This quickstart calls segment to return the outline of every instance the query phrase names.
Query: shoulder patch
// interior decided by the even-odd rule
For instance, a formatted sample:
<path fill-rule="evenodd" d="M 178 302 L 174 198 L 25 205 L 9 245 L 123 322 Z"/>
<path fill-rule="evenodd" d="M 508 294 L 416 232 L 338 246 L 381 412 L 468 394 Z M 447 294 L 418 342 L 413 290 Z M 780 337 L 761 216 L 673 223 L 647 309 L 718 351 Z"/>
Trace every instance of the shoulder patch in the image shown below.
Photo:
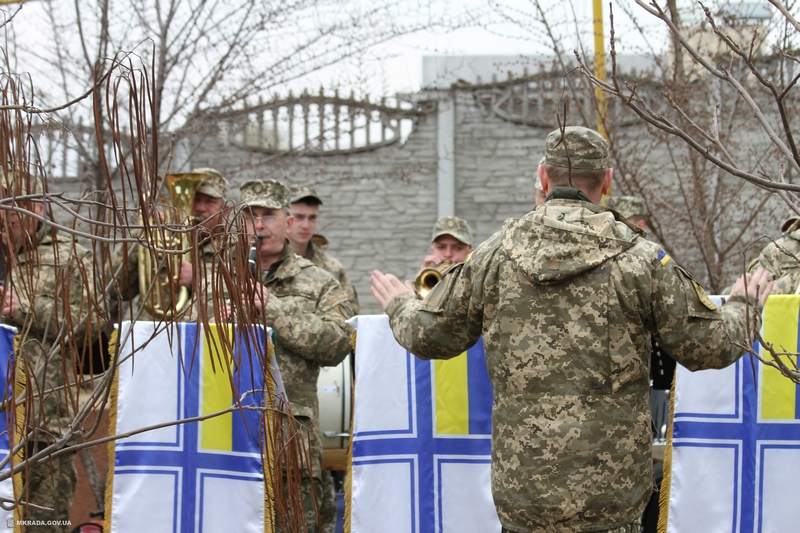
<path fill-rule="evenodd" d="M 661 263 L 662 265 L 666 265 L 669 261 L 670 260 L 670 256 L 666 254 L 666 252 L 662 250 L 658 253 L 658 259 Z"/>
<path fill-rule="evenodd" d="M 471 251 L 466 257 L 464 261 L 465 263 L 470 261 L 470 260 L 472 256 L 473 252 Z"/>

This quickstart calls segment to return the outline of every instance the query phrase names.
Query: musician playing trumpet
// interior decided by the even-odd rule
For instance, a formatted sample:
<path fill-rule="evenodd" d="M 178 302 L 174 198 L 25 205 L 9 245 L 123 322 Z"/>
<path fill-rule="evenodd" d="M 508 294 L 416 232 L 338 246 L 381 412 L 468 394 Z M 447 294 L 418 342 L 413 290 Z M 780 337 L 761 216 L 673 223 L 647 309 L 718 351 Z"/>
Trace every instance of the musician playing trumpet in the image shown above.
<path fill-rule="evenodd" d="M 425 257 L 413 284 L 414 289 L 419 297 L 424 297 L 433 287 L 452 264 L 464 262 L 466 258 L 473 249 L 473 238 L 471 229 L 466 220 L 453 216 L 440 217 L 433 228 L 430 254 Z"/>
<path fill-rule="evenodd" d="M 473 238 L 471 229 L 466 220 L 453 216 L 444 216 L 437 221 L 433 229 L 430 253 L 424 259 L 420 269 L 435 267 L 447 261 L 454 263 L 463 262 L 472 250 Z"/>

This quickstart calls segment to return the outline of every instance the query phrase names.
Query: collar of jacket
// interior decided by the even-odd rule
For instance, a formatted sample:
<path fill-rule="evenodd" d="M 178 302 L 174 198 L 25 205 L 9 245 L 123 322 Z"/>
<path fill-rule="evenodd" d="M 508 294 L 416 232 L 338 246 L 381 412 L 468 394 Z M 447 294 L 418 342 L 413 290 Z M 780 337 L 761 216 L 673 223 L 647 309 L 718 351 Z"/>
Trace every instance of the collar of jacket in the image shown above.
<path fill-rule="evenodd" d="M 280 257 L 275 263 L 270 269 L 269 273 L 265 273 L 265 282 L 276 280 L 287 279 L 292 278 L 300 272 L 301 268 L 298 259 L 299 257 L 293 251 L 290 243 L 287 239 Z"/>
<path fill-rule="evenodd" d="M 611 212 L 617 221 L 622 223 L 638 235 L 644 238 L 647 236 L 647 233 L 624 217 L 615 210 L 604 206 L 600 206 L 595 204 L 586 196 L 584 192 L 577 188 L 556 186 L 546 198 L 546 203 L 555 200 L 568 200 L 586 202 L 586 205 L 582 206 L 595 213 L 607 212 Z"/>
<path fill-rule="evenodd" d="M 562 199 L 583 201 L 593 204 L 593 203 L 584 192 L 579 189 L 571 187 L 555 186 L 546 199 L 547 202 L 556 199 Z"/>
<path fill-rule="evenodd" d="M 317 253 L 318 253 L 319 249 L 316 243 L 312 240 L 309 241 L 308 248 L 306 253 L 303 257 L 311 262 Z"/>

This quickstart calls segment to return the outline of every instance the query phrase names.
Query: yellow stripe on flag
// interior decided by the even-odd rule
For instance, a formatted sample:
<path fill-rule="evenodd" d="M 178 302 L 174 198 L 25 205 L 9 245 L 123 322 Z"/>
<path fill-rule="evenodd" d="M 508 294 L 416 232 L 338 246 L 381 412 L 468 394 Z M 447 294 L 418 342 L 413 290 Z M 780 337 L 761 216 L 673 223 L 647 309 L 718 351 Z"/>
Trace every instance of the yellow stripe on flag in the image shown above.
<path fill-rule="evenodd" d="M 775 295 L 768 298 L 764 311 L 764 340 L 772 345 L 776 351 L 796 352 L 798 347 L 798 308 L 800 304 L 800 296 L 790 295 Z M 779 370 L 762 364 L 763 373 L 762 378 L 761 419 L 786 420 L 794 420 L 796 416 L 796 395 L 797 385 L 781 374 Z M 771 360 L 772 356 L 765 349 L 762 356 L 767 360 Z"/>
<path fill-rule="evenodd" d="M 233 401 L 231 379 L 232 354 L 224 352 L 220 339 L 218 325 L 210 324 L 206 330 L 203 339 L 203 362 L 201 415 L 208 415 L 229 408 Z M 233 434 L 232 423 L 232 412 L 221 415 L 201 422 L 201 448 L 208 450 L 231 451 Z"/>
<path fill-rule="evenodd" d="M 464 435 L 469 434 L 469 404 L 467 367 L 468 360 L 465 352 L 456 357 L 448 360 L 434 360 L 434 365 L 436 404 L 436 430 L 438 434 L 453 434 Z"/>

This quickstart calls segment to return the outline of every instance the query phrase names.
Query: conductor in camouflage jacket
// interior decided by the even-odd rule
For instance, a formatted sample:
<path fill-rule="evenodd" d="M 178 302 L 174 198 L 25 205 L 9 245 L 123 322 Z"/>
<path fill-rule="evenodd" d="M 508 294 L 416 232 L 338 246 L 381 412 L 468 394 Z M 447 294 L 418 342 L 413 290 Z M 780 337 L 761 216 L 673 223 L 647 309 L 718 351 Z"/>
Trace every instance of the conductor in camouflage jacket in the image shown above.
<path fill-rule="evenodd" d="M 483 336 L 487 363 L 494 392 L 492 452 L 492 491 L 503 531 L 546 533 L 638 531 L 638 520 L 652 492 L 652 475 L 648 369 L 652 334 L 670 354 L 691 370 L 726 367 L 743 354 L 731 341 L 746 342 L 745 295 L 761 283 L 765 300 L 770 287 L 764 270 L 752 278 L 749 287 L 740 279 L 726 305 L 716 308 L 699 285 L 657 245 L 643 239 L 643 231 L 596 204 L 610 184 L 612 173 L 607 164 L 608 144 L 598 133 L 584 128 L 569 127 L 548 135 L 545 165 L 540 170 L 547 201 L 519 220 L 506 220 L 501 231 L 479 246 L 463 265 L 455 265 L 423 301 L 418 300 L 394 276 L 373 272 L 373 292 L 388 314 L 397 342 L 422 359 L 455 357 Z M 760 314 L 749 317 L 757 329 Z"/>
<path fill-rule="evenodd" d="M 247 231 L 258 238 L 260 263 L 258 270 L 260 283 L 256 284 L 255 295 L 243 295 L 247 299 L 242 303 L 252 302 L 274 332 L 276 357 L 292 413 L 302 427 L 306 428 L 311 450 L 311 467 L 317 502 L 321 496 L 322 450 L 317 391 L 318 376 L 322 366 L 334 366 L 343 361 L 351 349 L 350 338 L 352 331 L 345 322 L 352 314 L 347 297 L 338 281 L 330 274 L 294 253 L 286 236 L 293 223 L 289 210 L 289 191 L 285 186 L 275 180 L 254 180 L 241 184 L 241 201 L 244 206 Z M 307 527 L 310 531 L 317 531 L 316 516 L 308 485 L 311 480 L 306 476 L 303 481 L 304 486 Z"/>
<path fill-rule="evenodd" d="M 24 432 L 34 432 L 25 452 L 31 455 L 55 443 L 67 434 L 77 408 L 77 382 L 76 355 L 84 352 L 96 337 L 97 323 L 89 320 L 89 303 L 94 283 L 92 253 L 76 243 L 71 236 L 57 232 L 50 226 L 27 214 L 3 211 L 3 245 L 11 255 L 2 283 L 3 322 L 18 329 L 16 341 L 23 358 L 28 387 L 25 408 Z M 28 508 L 27 518 L 40 521 L 68 520 L 77 477 L 73 461 L 75 455 L 72 451 L 51 459 L 44 459 L 25 471 L 26 492 L 25 499 L 37 505 L 55 509 L 51 511 Z M 43 193 L 42 184 L 37 178 L 27 176 L 4 186 L 4 197 Z M 39 200 L 16 202 L 19 206 L 41 217 L 45 215 L 45 203 Z M 65 526 L 28 526 L 27 531 L 69 531 L 65 521 Z"/>

